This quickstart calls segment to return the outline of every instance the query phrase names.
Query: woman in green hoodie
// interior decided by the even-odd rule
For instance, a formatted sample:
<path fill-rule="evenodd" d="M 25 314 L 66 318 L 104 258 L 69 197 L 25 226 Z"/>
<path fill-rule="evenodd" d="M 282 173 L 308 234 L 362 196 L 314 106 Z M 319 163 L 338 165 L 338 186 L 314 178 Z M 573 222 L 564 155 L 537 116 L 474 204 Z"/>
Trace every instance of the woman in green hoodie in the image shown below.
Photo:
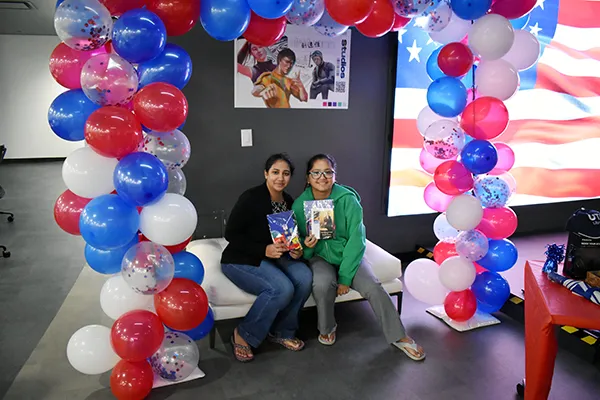
<path fill-rule="evenodd" d="M 412 359 L 418 361 L 425 359 L 425 351 L 407 335 L 391 298 L 374 275 L 368 262 L 363 259 L 366 247 L 366 235 L 363 220 L 363 212 L 358 193 L 354 189 L 335 183 L 336 162 L 332 156 L 324 154 L 317 154 L 310 159 L 307 166 L 307 189 L 294 201 L 293 208 L 305 246 L 304 255 L 313 270 L 313 296 L 317 305 L 318 316 L 319 342 L 325 345 L 334 345 L 336 338 L 336 324 L 334 310 L 336 296 L 346 295 L 352 287 L 368 300 L 380 323 L 388 342 L 401 350 Z M 304 201 L 333 199 L 335 232 L 334 239 L 318 240 L 312 235 L 307 235 L 307 223 L 304 211 Z"/>

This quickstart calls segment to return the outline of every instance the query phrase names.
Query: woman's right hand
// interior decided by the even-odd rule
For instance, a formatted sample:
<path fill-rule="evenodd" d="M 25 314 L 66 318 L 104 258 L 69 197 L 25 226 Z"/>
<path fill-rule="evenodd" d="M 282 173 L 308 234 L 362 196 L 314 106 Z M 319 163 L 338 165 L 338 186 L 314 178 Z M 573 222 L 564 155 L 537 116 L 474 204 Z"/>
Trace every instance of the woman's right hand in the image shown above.
<path fill-rule="evenodd" d="M 318 239 L 313 235 L 311 235 L 306 237 L 304 243 L 306 247 L 310 248 L 314 248 L 316 245 L 318 241 Z"/>
<path fill-rule="evenodd" d="M 283 253 L 287 252 L 287 247 L 283 244 L 281 243 L 277 243 L 279 244 L 271 244 L 266 247 L 265 253 L 266 257 L 274 259 L 279 259 Z"/>

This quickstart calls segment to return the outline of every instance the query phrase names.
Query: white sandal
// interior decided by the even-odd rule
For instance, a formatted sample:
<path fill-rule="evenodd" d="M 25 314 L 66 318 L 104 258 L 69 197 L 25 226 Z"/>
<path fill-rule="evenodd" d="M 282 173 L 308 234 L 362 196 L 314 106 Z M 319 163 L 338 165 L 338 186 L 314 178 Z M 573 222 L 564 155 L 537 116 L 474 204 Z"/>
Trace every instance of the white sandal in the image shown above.
<path fill-rule="evenodd" d="M 335 344 L 336 340 L 336 333 L 337 325 L 333 328 L 332 332 L 327 335 L 321 335 L 321 333 L 318 337 L 318 340 L 322 345 L 331 346 Z"/>
<path fill-rule="evenodd" d="M 412 342 L 404 342 L 400 341 L 391 343 L 396 347 L 402 351 L 411 359 L 415 361 L 421 361 L 425 359 L 426 355 L 424 351 L 420 351 L 418 344 L 411 338 Z M 412 354 L 409 350 L 411 350 L 418 354 L 422 352 L 421 356 L 416 356 Z"/>

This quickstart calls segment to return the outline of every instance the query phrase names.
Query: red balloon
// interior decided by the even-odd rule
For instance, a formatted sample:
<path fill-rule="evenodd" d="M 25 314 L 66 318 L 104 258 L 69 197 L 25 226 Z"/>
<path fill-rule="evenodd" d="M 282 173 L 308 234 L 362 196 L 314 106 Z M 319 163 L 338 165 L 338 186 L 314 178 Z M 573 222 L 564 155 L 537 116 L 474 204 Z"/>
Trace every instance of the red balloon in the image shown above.
<path fill-rule="evenodd" d="M 411 20 L 410 18 L 406 18 L 394 13 L 394 24 L 391 30 L 392 32 L 396 32 L 398 31 L 408 24 Z"/>
<path fill-rule="evenodd" d="M 508 238 L 516 231 L 518 224 L 518 219 L 513 210 L 507 207 L 501 207 L 497 208 L 485 208 L 483 211 L 483 217 L 480 223 L 476 229 L 480 230 L 484 235 L 490 239 L 498 240 Z"/>
<path fill-rule="evenodd" d="M 436 263 L 440 264 L 447 259 L 458 255 L 456 248 L 456 243 L 455 239 L 444 239 L 446 240 L 439 241 L 434 248 L 433 255 L 434 255 L 434 259 Z"/>
<path fill-rule="evenodd" d="M 89 51 L 80 51 L 73 49 L 61 42 L 53 51 L 50 57 L 49 66 L 51 74 L 58 83 L 64 87 L 71 89 L 81 88 L 81 72 L 85 63 L 93 56 L 108 53 L 107 45 L 95 50 Z"/>
<path fill-rule="evenodd" d="M 392 5 L 389 0 L 374 0 L 374 6 L 372 11 L 364 21 L 356 25 L 356 28 L 365 36 L 374 38 L 376 37 L 380 37 L 388 33 L 394 27 L 395 13 Z"/>
<path fill-rule="evenodd" d="M 285 32 L 287 21 L 285 16 L 275 19 L 268 19 L 261 17 L 252 11 L 250 22 L 243 36 L 249 42 L 255 45 L 264 47 L 273 45 L 282 38 Z"/>
<path fill-rule="evenodd" d="M 493 97 L 486 96 L 479 98 L 467 105 L 461 116 L 461 128 L 469 135 L 476 139 L 485 140 L 490 140 L 496 138 L 502 134 L 507 127 L 509 122 L 509 115 L 508 110 L 502 101 Z"/>
<path fill-rule="evenodd" d="M 79 223 L 80 215 L 84 208 L 92 199 L 80 197 L 69 190 L 65 190 L 58 198 L 55 203 L 54 210 L 54 216 L 55 220 L 61 229 L 70 234 L 75 235 L 80 235 Z"/>
<path fill-rule="evenodd" d="M 472 188 L 474 181 L 471 172 L 466 169 L 463 164 L 457 161 L 451 160 L 439 165 L 436 169 L 434 176 L 434 181 L 436 186 L 442 193 L 453 196 L 461 194 L 466 192 Z"/>
<path fill-rule="evenodd" d="M 148 85 L 141 89 L 135 96 L 133 100 L 134 112 L 139 122 L 149 129 L 160 132 L 166 132 L 174 130 L 184 123 L 188 114 L 188 103 L 183 93 L 176 87 L 170 84 L 162 82 L 156 82 Z"/>
<path fill-rule="evenodd" d="M 163 246 L 173 255 L 184 250 L 190 242 L 192 238 L 192 236 L 191 236 L 183 242 L 179 244 L 170 246 Z M 139 233 L 138 237 L 140 242 L 145 241 L 150 241 L 149 239 L 145 237 L 142 233 Z M 141 212 L 141 209 L 137 211 Z"/>
<path fill-rule="evenodd" d="M 164 337 L 164 328 L 158 316 L 150 311 L 144 310 L 134 310 L 124 314 L 115 321 L 111 330 L 111 343 L 114 350 L 118 356 L 125 360 L 133 362 L 143 361 L 152 356 L 161 347 Z"/>
<path fill-rule="evenodd" d="M 438 64 L 440 68 L 446 75 L 454 77 L 460 77 L 466 75 L 473 66 L 473 54 L 469 48 L 469 47 L 461 43 L 455 42 L 446 45 L 441 49 L 438 58 Z"/>
<path fill-rule="evenodd" d="M 151 11 L 158 15 L 165 25 L 168 36 L 180 36 L 190 31 L 198 21 L 200 16 L 200 0 L 147 0 L 147 8 Z"/>
<path fill-rule="evenodd" d="M 181 331 L 191 330 L 203 322 L 208 313 L 208 299 L 206 294 L 201 286 L 191 280 L 180 278 L 175 278 L 167 288 L 154 296 L 154 304 L 158 315 L 164 324 L 169 328 Z"/>
<path fill-rule="evenodd" d="M 364 21 L 370 14 L 374 7 L 374 0 L 325 0 L 326 9 L 333 20 L 343 25 L 350 26 L 358 24 Z"/>
<path fill-rule="evenodd" d="M 509 19 L 516 19 L 521 17 L 525 15 L 531 11 L 535 6 L 537 4 L 537 0 L 496 0 L 492 6 L 490 13 L 498 14 L 503 16 Z"/>
<path fill-rule="evenodd" d="M 477 307 L 477 301 L 475 296 L 471 290 L 469 289 L 459 292 L 450 292 L 446 297 L 444 303 L 444 309 L 449 318 L 458 322 L 463 322 L 469 320 L 476 313 Z"/>
<path fill-rule="evenodd" d="M 103 156 L 113 158 L 120 158 L 137 150 L 138 146 L 143 139 L 142 127 L 133 114 L 124 107 L 112 106 L 105 106 L 93 112 L 88 119 L 85 126 L 85 139 L 89 146 L 97 153 Z"/>
<path fill-rule="evenodd" d="M 120 360 L 113 369 L 110 378 L 110 385 L 113 395 L 119 400 L 141 400 L 147 397 L 150 393 L 153 387 L 153 383 L 154 377 L 152 368 L 147 361 L 137 362 L 129 362 L 125 360 Z"/>
<path fill-rule="evenodd" d="M 100 4 L 101 3 L 108 9 L 112 16 L 119 16 L 130 10 L 136 9 L 144 7 L 146 0 L 100 0 Z"/>

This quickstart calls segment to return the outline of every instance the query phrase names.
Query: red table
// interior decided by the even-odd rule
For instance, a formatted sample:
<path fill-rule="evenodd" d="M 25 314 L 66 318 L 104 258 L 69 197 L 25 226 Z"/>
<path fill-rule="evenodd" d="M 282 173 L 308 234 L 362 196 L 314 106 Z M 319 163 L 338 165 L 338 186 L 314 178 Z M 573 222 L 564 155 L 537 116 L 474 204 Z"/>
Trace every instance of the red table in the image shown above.
<path fill-rule="evenodd" d="M 574 294 L 561 285 L 550 281 L 542 271 L 543 261 L 526 261 L 524 276 L 525 310 L 525 400 L 540 400 L 547 399 L 550 391 L 558 346 L 553 325 L 564 325 L 576 327 L 583 329 L 600 329 L 600 306 L 594 304 L 588 300 Z"/>

